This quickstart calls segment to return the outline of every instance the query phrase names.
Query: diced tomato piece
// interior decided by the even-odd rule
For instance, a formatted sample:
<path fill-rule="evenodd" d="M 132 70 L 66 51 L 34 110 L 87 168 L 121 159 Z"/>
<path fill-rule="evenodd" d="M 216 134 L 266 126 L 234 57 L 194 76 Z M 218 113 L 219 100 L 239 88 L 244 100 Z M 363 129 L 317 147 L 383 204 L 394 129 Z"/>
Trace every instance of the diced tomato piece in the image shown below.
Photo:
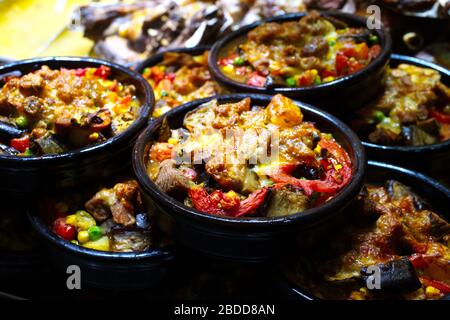
<path fill-rule="evenodd" d="M 22 153 L 24 153 L 26 150 L 30 145 L 29 137 L 27 136 L 26 136 L 19 138 L 11 139 L 10 146 Z"/>
<path fill-rule="evenodd" d="M 266 79 L 265 77 L 261 76 L 255 72 L 251 74 L 250 73 L 247 83 L 249 85 L 259 87 L 263 87 L 265 83 Z"/>
<path fill-rule="evenodd" d="M 348 65 L 348 57 L 340 53 L 337 53 L 335 60 L 335 66 L 336 72 L 338 75 L 342 75 L 346 74 L 349 66 Z"/>
<path fill-rule="evenodd" d="M 337 75 L 336 71 L 335 70 L 331 70 L 325 69 L 321 72 L 321 75 L 322 79 L 328 77 L 336 77 Z"/>
<path fill-rule="evenodd" d="M 234 53 L 229 56 L 224 58 L 219 59 L 218 61 L 218 65 L 223 66 L 229 65 L 233 65 L 235 58 L 239 57 L 237 53 Z"/>
<path fill-rule="evenodd" d="M 150 77 L 155 81 L 155 85 L 157 85 L 165 76 L 165 72 L 160 68 L 161 67 L 155 66 L 150 68 L 151 72 Z"/>
<path fill-rule="evenodd" d="M 107 79 L 109 76 L 111 72 L 111 69 L 109 67 L 102 65 L 100 67 L 95 69 L 94 75 L 103 79 Z"/>
<path fill-rule="evenodd" d="M 75 238 L 75 227 L 66 223 L 66 217 L 62 217 L 55 220 L 53 225 L 53 229 L 55 233 L 64 239 L 69 241 Z"/>

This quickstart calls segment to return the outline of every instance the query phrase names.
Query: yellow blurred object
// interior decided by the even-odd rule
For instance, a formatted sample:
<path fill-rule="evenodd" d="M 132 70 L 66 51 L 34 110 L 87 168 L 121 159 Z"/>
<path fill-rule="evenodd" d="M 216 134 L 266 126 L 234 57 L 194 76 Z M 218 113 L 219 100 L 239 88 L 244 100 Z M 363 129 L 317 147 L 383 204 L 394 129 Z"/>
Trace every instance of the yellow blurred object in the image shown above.
<path fill-rule="evenodd" d="M 70 23 L 70 18 L 75 6 L 89 3 L 91 1 L 85 0 L 0 0 L 0 57 L 4 57 L 12 59 L 20 59 L 31 58 L 36 56 L 65 55 L 88 56 L 93 43 L 89 40 L 85 39 L 80 31 L 72 31 L 67 28 Z"/>
<path fill-rule="evenodd" d="M 110 249 L 110 245 L 109 238 L 106 236 L 104 236 L 99 239 L 94 241 L 89 241 L 82 244 L 85 247 L 91 249 L 99 250 L 104 251 L 109 251 Z"/>

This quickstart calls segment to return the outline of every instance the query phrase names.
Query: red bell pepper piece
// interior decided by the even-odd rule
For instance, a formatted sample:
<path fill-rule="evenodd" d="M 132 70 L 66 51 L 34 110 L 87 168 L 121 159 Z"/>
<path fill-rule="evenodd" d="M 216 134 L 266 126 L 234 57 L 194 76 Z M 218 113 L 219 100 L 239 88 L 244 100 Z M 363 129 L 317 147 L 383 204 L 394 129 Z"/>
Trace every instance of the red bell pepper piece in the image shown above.
<path fill-rule="evenodd" d="M 79 77 L 81 77 L 85 76 L 87 70 L 85 69 L 87 68 L 77 68 L 79 69 L 75 69 L 75 75 Z"/>
<path fill-rule="evenodd" d="M 94 75 L 103 79 L 107 79 L 111 72 L 111 69 L 109 67 L 102 65 L 100 67 L 95 69 Z"/>
<path fill-rule="evenodd" d="M 430 263 L 429 258 L 429 257 L 422 254 L 414 254 L 408 257 L 408 258 L 412 265 L 417 269 L 424 269 L 428 267 Z"/>
<path fill-rule="evenodd" d="M 165 77 L 165 79 L 167 79 L 171 81 L 172 82 L 175 80 L 176 76 L 176 74 L 172 72 L 168 73 Z"/>
<path fill-rule="evenodd" d="M 265 83 L 266 79 L 265 77 L 261 76 L 255 72 L 254 72 L 249 75 L 249 78 L 247 82 L 248 85 L 259 87 L 263 87 Z"/>
<path fill-rule="evenodd" d="M 450 293 L 450 285 L 449 285 L 444 282 L 428 278 L 428 277 L 421 276 L 419 278 L 424 285 L 427 286 L 432 286 L 442 292 L 440 293 L 446 294 Z"/>
<path fill-rule="evenodd" d="M 27 136 L 26 136 L 19 138 L 11 139 L 10 144 L 10 146 L 22 153 L 24 153 L 26 150 L 30 145 L 29 137 Z"/>
<path fill-rule="evenodd" d="M 431 109 L 430 111 L 430 115 L 437 121 L 441 123 L 448 124 L 450 124 L 450 115 L 448 115 L 442 112 L 440 112 L 435 109 Z"/>
<path fill-rule="evenodd" d="M 244 200 L 240 203 L 240 206 L 237 212 L 234 216 L 237 217 L 243 216 L 250 213 L 254 211 L 261 205 L 265 198 L 268 192 L 268 188 L 262 188 L 252 193 Z"/>
<path fill-rule="evenodd" d="M 194 187 L 189 190 L 189 195 L 195 208 L 200 211 L 211 214 L 218 215 L 223 215 L 235 217 L 243 216 L 256 210 L 264 200 L 268 192 L 267 188 L 263 188 L 256 191 L 251 194 L 244 200 L 240 202 L 239 198 L 229 197 L 221 191 L 217 190 L 210 194 L 202 187 Z"/>
<path fill-rule="evenodd" d="M 342 167 L 339 172 L 342 181 L 338 181 L 336 177 L 337 172 L 333 166 L 329 165 L 324 168 L 326 171 L 324 180 L 308 180 L 298 179 L 290 175 L 297 165 L 291 164 L 281 166 L 274 172 L 269 175 L 274 182 L 294 185 L 303 189 L 305 193 L 309 196 L 314 192 L 325 193 L 331 195 L 335 193 L 345 186 L 351 180 L 352 171 L 350 167 L 351 163 L 350 159 L 346 151 L 333 140 L 330 140 L 322 138 L 319 142 L 320 147 L 327 150 Z"/>
<path fill-rule="evenodd" d="M 54 232 L 58 235 L 64 239 L 69 241 L 72 240 L 75 236 L 75 227 L 66 223 L 66 217 L 62 217 L 55 220 L 53 226 Z"/>

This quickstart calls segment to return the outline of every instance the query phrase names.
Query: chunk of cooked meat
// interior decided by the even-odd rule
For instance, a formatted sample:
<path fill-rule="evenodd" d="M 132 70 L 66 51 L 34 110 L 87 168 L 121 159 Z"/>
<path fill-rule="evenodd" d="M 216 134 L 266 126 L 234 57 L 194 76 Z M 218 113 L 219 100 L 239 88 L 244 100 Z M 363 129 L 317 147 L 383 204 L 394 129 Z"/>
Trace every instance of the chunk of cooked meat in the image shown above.
<path fill-rule="evenodd" d="M 126 226 L 135 225 L 135 216 L 137 212 L 143 209 L 143 206 L 141 196 L 137 182 L 133 180 L 125 182 L 116 184 L 113 188 L 109 189 L 104 188 L 95 194 L 94 197 L 85 203 L 85 208 L 97 221 L 102 222 L 106 220 L 111 215 L 112 215 L 114 222 Z"/>
<path fill-rule="evenodd" d="M 189 179 L 184 175 L 182 171 L 176 168 L 176 163 L 173 159 L 168 159 L 161 162 L 158 173 L 156 177 L 155 184 L 164 192 L 168 193 L 172 193 L 182 191 L 187 191 L 189 188 Z"/>
<path fill-rule="evenodd" d="M 271 196 L 267 211 L 267 217 L 271 217 L 284 216 L 293 214 L 304 211 L 310 207 L 310 198 L 304 194 L 303 190 L 299 188 L 295 187 L 291 185 L 286 185 L 280 188 L 274 188 L 271 193 Z"/>

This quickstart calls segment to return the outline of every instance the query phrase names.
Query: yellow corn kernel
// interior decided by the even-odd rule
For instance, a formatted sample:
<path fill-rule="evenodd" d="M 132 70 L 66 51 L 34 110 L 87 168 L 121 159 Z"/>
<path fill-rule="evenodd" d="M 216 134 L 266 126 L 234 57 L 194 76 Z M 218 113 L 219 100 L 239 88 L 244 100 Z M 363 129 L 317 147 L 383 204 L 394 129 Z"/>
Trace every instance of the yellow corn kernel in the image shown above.
<path fill-rule="evenodd" d="M 318 75 L 318 71 L 316 69 L 312 69 L 311 71 L 310 69 L 310 73 L 315 76 Z"/>
<path fill-rule="evenodd" d="M 193 59 L 194 61 L 200 64 L 203 63 L 203 55 L 197 55 L 199 56 L 194 56 Z"/>
<path fill-rule="evenodd" d="M 314 150 L 315 153 L 320 154 L 321 153 L 321 149 L 320 145 L 317 145 Z"/>
<path fill-rule="evenodd" d="M 96 141 L 99 137 L 99 133 L 95 132 L 89 135 L 89 140 L 92 141 Z"/>
<path fill-rule="evenodd" d="M 440 297 L 441 293 L 440 290 L 431 286 L 427 286 L 425 292 L 427 297 Z"/>
<path fill-rule="evenodd" d="M 88 231 L 87 231 L 84 230 L 79 232 L 77 238 L 80 243 L 84 243 L 88 241 L 89 241 L 89 235 Z"/>
<path fill-rule="evenodd" d="M 336 77 L 330 76 L 326 77 L 323 79 L 323 82 L 330 82 L 336 79 L 334 78 Z"/>
<path fill-rule="evenodd" d="M 66 224 L 73 225 L 71 226 L 76 226 L 77 219 L 76 215 L 68 215 L 66 218 Z"/>
<path fill-rule="evenodd" d="M 229 64 L 223 67 L 223 71 L 227 73 L 232 73 L 234 71 L 234 67 L 231 65 Z"/>
<path fill-rule="evenodd" d="M 341 164 L 338 164 L 334 165 L 335 170 L 338 171 L 341 169 L 342 169 L 342 165 Z"/>
<path fill-rule="evenodd" d="M 111 250 L 110 249 L 110 245 L 109 238 L 106 236 L 104 236 L 99 239 L 98 240 L 85 242 L 83 245 L 84 247 L 96 250 L 107 251 Z"/>
<path fill-rule="evenodd" d="M 79 242 L 76 240 L 74 239 L 70 241 L 72 243 L 76 245 L 79 245 Z"/>

